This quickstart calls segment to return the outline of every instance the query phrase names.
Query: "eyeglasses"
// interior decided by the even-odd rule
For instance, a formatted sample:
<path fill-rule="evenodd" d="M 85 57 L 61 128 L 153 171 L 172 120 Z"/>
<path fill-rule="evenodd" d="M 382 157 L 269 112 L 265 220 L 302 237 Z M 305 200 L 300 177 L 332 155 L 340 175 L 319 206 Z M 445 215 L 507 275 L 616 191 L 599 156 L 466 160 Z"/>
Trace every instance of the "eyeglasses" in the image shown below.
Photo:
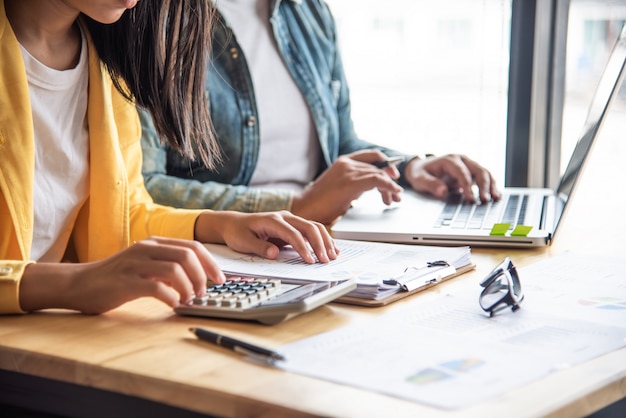
<path fill-rule="evenodd" d="M 524 298 L 518 273 L 510 258 L 506 257 L 495 269 L 479 283 L 484 288 L 481 293 L 479 299 L 479 303 L 482 309 L 489 313 L 491 318 L 499 311 L 510 307 L 513 312 L 519 309 L 519 305 Z"/>

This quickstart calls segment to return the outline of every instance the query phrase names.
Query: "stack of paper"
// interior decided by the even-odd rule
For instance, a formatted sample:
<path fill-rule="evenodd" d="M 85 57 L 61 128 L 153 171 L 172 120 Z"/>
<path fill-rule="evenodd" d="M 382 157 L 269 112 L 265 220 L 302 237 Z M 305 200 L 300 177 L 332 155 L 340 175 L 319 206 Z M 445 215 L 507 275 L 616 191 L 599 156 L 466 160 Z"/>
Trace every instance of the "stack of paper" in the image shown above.
<path fill-rule="evenodd" d="M 434 285 L 465 271 L 467 267 L 472 267 L 470 247 L 452 247 L 418 246 L 395 244 L 382 244 L 366 242 L 364 244 L 372 247 L 372 252 L 384 251 L 378 261 L 387 264 L 387 269 L 375 274 L 362 274 L 357 277 L 357 289 L 349 293 L 342 299 L 347 302 L 357 302 L 351 298 L 366 300 L 379 301 L 385 300 L 401 292 L 413 293 Z M 406 266 L 398 271 L 399 266 Z M 386 250 L 391 253 L 385 254 Z"/>
<path fill-rule="evenodd" d="M 339 257 L 327 264 L 306 264 L 297 253 L 290 247 L 283 248 L 276 260 L 268 260 L 257 256 L 238 253 L 223 245 L 206 244 L 223 271 L 282 278 L 330 281 L 347 278 L 356 278 L 358 289 L 339 300 L 350 303 L 361 301 L 379 301 L 400 293 L 409 294 L 433 285 L 473 267 L 471 260 L 471 251 L 469 247 L 450 247 L 422 246 L 346 240 L 334 240 L 340 251 Z M 429 263 L 440 264 L 436 265 L 429 267 Z M 441 260 L 450 265 L 443 265 Z"/>
<path fill-rule="evenodd" d="M 405 271 L 394 277 L 382 280 L 379 278 L 358 280 L 356 289 L 345 296 L 350 297 L 373 300 L 383 300 L 399 292 L 411 292 L 419 290 L 423 288 L 429 287 L 457 274 L 457 270 L 454 264 L 455 261 L 459 261 L 458 265 L 459 269 L 471 263 L 462 261 L 457 260 L 447 261 L 442 259 L 430 262 L 422 266 L 405 268 Z M 469 248 L 468 248 L 467 257 L 469 261 Z"/>

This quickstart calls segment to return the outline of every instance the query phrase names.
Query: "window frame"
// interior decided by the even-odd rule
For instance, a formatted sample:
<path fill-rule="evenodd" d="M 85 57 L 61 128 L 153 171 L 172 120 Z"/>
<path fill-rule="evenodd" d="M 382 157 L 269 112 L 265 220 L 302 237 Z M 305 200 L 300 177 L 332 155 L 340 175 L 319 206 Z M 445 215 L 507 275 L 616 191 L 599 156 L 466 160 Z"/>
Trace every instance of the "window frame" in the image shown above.
<path fill-rule="evenodd" d="M 510 53 L 505 174 L 505 185 L 511 187 L 556 187 L 560 174 L 562 122 L 565 92 L 565 73 L 568 20 L 570 0 L 512 0 L 511 9 L 511 34 Z"/>

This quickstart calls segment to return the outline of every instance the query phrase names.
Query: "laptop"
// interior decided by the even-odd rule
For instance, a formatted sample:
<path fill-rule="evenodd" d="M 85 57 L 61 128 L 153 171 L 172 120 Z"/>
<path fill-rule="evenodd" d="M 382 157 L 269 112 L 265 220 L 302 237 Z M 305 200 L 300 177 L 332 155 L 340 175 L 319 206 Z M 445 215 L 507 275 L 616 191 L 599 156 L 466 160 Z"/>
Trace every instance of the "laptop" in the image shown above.
<path fill-rule="evenodd" d="M 566 169 L 555 191 L 548 188 L 504 188 L 502 199 L 497 202 L 477 203 L 467 203 L 459 196 L 451 196 L 446 202 L 411 191 L 404 191 L 401 202 L 387 206 L 381 203 L 377 190 L 365 192 L 331 228 L 333 236 L 338 239 L 345 239 L 433 245 L 464 245 L 494 247 L 511 247 L 515 248 L 548 246 L 552 243 L 591 149 L 592 145 L 598 134 L 610 104 L 617 94 L 625 74 L 626 46 L 626 24 L 622 29 L 594 95 L 582 133 L 574 149 Z"/>

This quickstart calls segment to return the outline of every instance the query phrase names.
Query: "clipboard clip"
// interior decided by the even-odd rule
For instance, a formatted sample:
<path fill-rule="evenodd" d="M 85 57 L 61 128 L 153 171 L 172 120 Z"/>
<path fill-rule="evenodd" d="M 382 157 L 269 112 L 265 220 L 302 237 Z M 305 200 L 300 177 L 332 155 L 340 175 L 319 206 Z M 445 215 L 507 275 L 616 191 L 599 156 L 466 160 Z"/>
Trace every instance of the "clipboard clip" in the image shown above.
<path fill-rule="evenodd" d="M 426 265 L 419 267 L 407 267 L 404 272 L 390 279 L 383 280 L 383 283 L 387 285 L 396 285 L 405 291 L 410 291 L 429 285 L 440 282 L 444 278 L 454 274 L 457 270 L 445 260 L 438 260 L 437 261 L 427 262 Z"/>

